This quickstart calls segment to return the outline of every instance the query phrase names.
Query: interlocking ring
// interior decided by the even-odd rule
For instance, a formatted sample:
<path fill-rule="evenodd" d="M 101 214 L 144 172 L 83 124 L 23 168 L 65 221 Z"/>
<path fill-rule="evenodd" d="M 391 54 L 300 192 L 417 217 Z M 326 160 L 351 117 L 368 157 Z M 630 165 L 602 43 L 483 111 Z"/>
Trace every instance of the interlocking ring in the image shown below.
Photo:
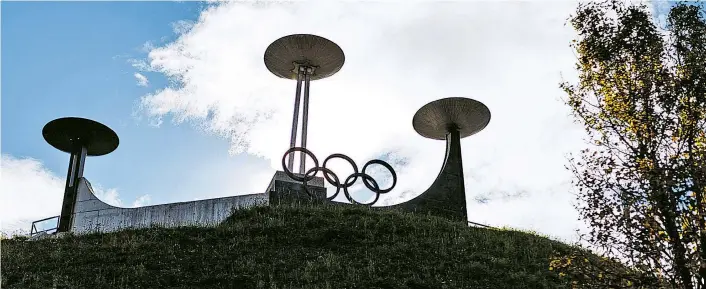
<path fill-rule="evenodd" d="M 282 159 L 282 165 L 286 174 L 293 180 L 305 183 L 309 181 L 314 178 L 315 174 L 310 176 L 306 174 L 302 177 L 297 176 L 290 171 L 288 169 L 286 165 L 286 158 L 288 154 L 298 151 L 303 153 L 311 157 L 315 163 L 315 167 L 319 167 L 319 162 L 315 155 L 310 151 L 305 148 L 297 147 L 292 147 L 286 151 Z"/>
<path fill-rule="evenodd" d="M 328 156 L 320 167 L 318 160 L 314 154 L 306 148 L 298 147 L 292 147 L 286 151 L 282 158 L 282 166 L 287 176 L 296 181 L 302 182 L 304 190 L 310 197 L 314 197 L 308 189 L 307 182 L 311 181 L 320 171 L 327 182 L 336 188 L 336 192 L 330 197 L 325 198 L 330 201 L 334 199 L 339 193 L 342 188 L 347 200 L 353 204 L 357 204 L 371 206 L 379 200 L 380 195 L 390 192 L 396 186 L 397 178 L 395 171 L 387 162 L 377 159 L 368 161 L 363 167 L 362 171 L 359 172 L 358 167 L 351 158 L 343 154 L 338 153 Z M 315 166 L 307 171 L 303 176 L 299 176 L 290 171 L 286 165 L 286 160 L 288 155 L 297 151 L 306 154 L 312 158 Z M 391 186 L 386 189 L 381 189 L 373 177 L 366 173 L 366 169 L 370 166 L 375 164 L 381 165 L 390 171 L 393 180 Z M 354 185 L 358 179 L 358 177 L 362 178 L 366 188 L 376 194 L 374 201 L 367 203 L 357 202 L 350 194 L 348 189 Z M 346 178 L 341 183 L 341 179 L 331 170 L 326 167 L 327 162 L 334 158 L 338 158 L 346 160 L 350 164 L 354 172 Z"/>

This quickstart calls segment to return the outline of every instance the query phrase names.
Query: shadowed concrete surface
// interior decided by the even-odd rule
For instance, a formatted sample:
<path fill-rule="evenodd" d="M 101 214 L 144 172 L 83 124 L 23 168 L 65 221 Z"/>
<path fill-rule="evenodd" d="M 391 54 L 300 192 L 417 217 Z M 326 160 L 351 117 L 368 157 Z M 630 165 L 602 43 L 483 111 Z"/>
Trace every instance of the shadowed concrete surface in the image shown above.
<path fill-rule="evenodd" d="M 234 210 L 257 206 L 303 203 L 328 203 L 326 196 L 327 190 L 324 186 L 324 178 L 316 177 L 307 183 L 311 197 L 303 190 L 301 182 L 292 180 L 282 171 L 277 171 L 273 177 L 265 192 L 252 194 L 133 208 L 122 208 L 107 204 L 96 197 L 90 184 L 85 178 L 81 178 L 78 185 L 78 193 L 71 221 L 71 232 L 78 234 L 97 232 L 111 232 L 129 228 L 168 227 L 191 226 L 216 226 L 230 216 Z M 447 151 L 442 171 L 429 189 L 415 198 L 405 203 L 386 207 L 375 207 L 382 209 L 400 209 L 440 216 L 455 220 L 466 221 L 466 206 L 463 179 L 460 144 L 458 133 L 450 133 L 447 142 Z"/>
<path fill-rule="evenodd" d="M 134 208 L 122 208 L 109 205 L 97 198 L 94 194 L 89 182 L 85 178 L 81 178 L 78 190 L 78 195 L 72 220 L 71 232 L 78 234 L 94 232 L 110 232 L 128 228 L 144 228 L 153 226 L 166 227 L 173 227 L 193 225 L 204 226 L 211 226 L 216 225 L 226 219 L 235 209 L 247 207 L 268 205 L 268 193 L 262 193 L 184 202 L 166 204 Z"/>
<path fill-rule="evenodd" d="M 110 232 L 128 228 L 145 228 L 153 226 L 164 227 L 173 227 L 194 225 L 201 226 L 214 226 L 228 218 L 234 210 L 256 206 L 266 206 L 272 204 L 303 202 L 311 199 L 306 193 L 301 190 L 301 183 L 288 178 L 284 172 L 278 171 L 265 192 L 259 193 L 185 202 L 173 203 L 135 208 L 124 208 L 112 206 L 102 201 L 96 197 L 89 182 L 84 177 L 79 180 L 77 199 L 71 221 L 71 232 L 78 234 L 96 232 Z M 323 178 L 317 177 L 308 183 L 310 187 L 310 191 L 316 198 L 325 200 L 326 190 L 323 186 Z"/>
<path fill-rule="evenodd" d="M 319 36 L 308 34 L 294 34 L 279 38 L 269 45 L 266 50 L 264 56 L 264 62 L 267 69 L 275 75 L 282 78 L 295 80 L 297 77 L 299 65 L 316 68 L 310 76 L 311 80 L 318 80 L 332 76 L 340 70 L 344 64 L 345 60 L 345 55 L 341 48 L 335 43 L 330 40 Z"/>
<path fill-rule="evenodd" d="M 117 149 L 119 143 L 119 139 L 116 133 L 108 127 L 98 122 L 89 119 L 74 117 L 66 117 L 53 120 L 46 124 L 42 130 L 42 134 L 47 143 L 59 150 L 70 154 L 69 167 L 57 232 L 65 232 L 70 230 L 75 207 L 77 200 L 78 188 L 80 180 L 83 176 L 85 162 L 86 156 L 99 156 L 108 154 Z"/>
<path fill-rule="evenodd" d="M 312 197 L 303 191 L 301 183 L 290 179 L 283 171 L 277 171 L 265 192 L 252 194 L 133 208 L 115 207 L 104 202 L 96 197 L 90 184 L 84 177 L 79 180 L 77 200 L 71 222 L 71 233 L 82 234 L 96 232 L 111 232 L 129 228 L 167 227 L 191 226 L 215 226 L 229 217 L 234 210 L 251 207 L 285 204 L 320 203 L 329 203 L 326 199 L 327 190 L 324 186 L 324 178 L 316 177 L 307 183 Z M 442 171 L 430 188 L 419 196 L 405 203 L 384 207 L 374 207 L 381 209 L 400 209 L 440 216 L 455 220 L 466 221 L 466 206 L 463 188 L 463 176 L 459 142 L 457 135 L 454 141 L 447 142 L 447 154 Z M 331 202 L 337 205 L 351 205 L 343 203 Z"/>
<path fill-rule="evenodd" d="M 491 116 L 490 110 L 482 103 L 472 99 L 463 97 L 451 97 L 436 100 L 426 104 L 415 113 L 412 123 L 414 128 L 421 136 L 432 139 L 446 140 L 446 152 L 442 170 L 433 183 L 426 191 L 410 201 L 394 206 L 422 213 L 427 213 L 465 222 L 467 218 L 466 203 L 460 139 L 476 134 L 485 128 L 489 123 Z"/>
<path fill-rule="evenodd" d="M 447 134 L 447 146 L 444 164 L 440 173 L 430 187 L 424 192 L 413 199 L 401 204 L 390 206 L 390 208 L 400 208 L 416 212 L 435 215 L 459 221 L 467 221 L 466 200 L 462 164 L 460 138 L 458 130 Z"/>
<path fill-rule="evenodd" d="M 302 183 L 291 179 L 284 171 L 277 171 L 269 185 L 267 191 L 271 205 L 302 203 L 315 203 L 326 202 L 327 190 L 324 186 L 324 177 L 315 177 L 307 183 L 309 194 L 307 194 L 302 185 Z M 304 175 L 294 173 L 298 176 L 302 176 Z"/>

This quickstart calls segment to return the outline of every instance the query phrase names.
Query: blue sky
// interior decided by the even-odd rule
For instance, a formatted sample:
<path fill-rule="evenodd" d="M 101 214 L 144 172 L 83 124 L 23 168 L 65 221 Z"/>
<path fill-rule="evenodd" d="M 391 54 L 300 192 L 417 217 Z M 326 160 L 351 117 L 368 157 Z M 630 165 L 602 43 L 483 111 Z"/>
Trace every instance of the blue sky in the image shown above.
<path fill-rule="evenodd" d="M 403 161 L 394 163 L 399 179 L 395 190 L 387 201 L 394 203 L 411 198 L 431 184 L 442 163 L 444 143 L 421 138 L 411 128 L 412 114 L 424 104 L 442 97 L 465 96 L 484 102 L 494 115 L 485 131 L 462 141 L 470 220 L 494 225 L 529 229 L 571 240 L 575 229 L 582 227 L 572 206 L 570 177 L 564 168 L 567 154 L 583 148 L 583 131 L 570 120 L 557 83 L 573 76 L 574 56 L 568 45 L 574 34 L 563 24 L 576 3 L 539 1 L 455 2 L 420 1 L 403 6 L 393 3 L 329 2 L 258 5 L 229 3 L 210 8 L 201 2 L 2 2 L 1 148 L 3 157 L 3 209 L 19 216 L 3 214 L 3 227 L 58 214 L 69 157 L 44 142 L 40 131 L 48 121 L 68 115 L 93 119 L 111 127 L 121 138 L 119 149 L 106 156 L 87 158 L 85 174 L 104 200 L 119 199 L 125 207 L 144 196 L 150 197 L 143 205 L 263 192 L 288 144 L 294 84 L 268 74 L 261 60 L 266 46 L 277 38 L 294 33 L 310 33 L 327 37 L 343 47 L 347 62 L 336 76 L 312 84 L 308 146 L 322 159 L 330 153 L 344 153 L 354 158 L 359 167 L 372 158 L 388 155 Z M 136 72 L 148 79 L 147 87 L 138 85 Z M 174 118 L 190 120 L 177 124 Z"/>
<path fill-rule="evenodd" d="M 197 2 L 2 2 L 2 153 L 18 157 L 29 157 L 41 160 L 48 169 L 60 176 L 64 175 L 68 164 L 68 155 L 54 149 L 43 140 L 40 131 L 46 122 L 59 117 L 76 116 L 94 119 L 107 125 L 117 132 L 121 140 L 119 148 L 113 154 L 87 159 L 85 175 L 89 180 L 98 180 L 103 187 L 118 188 L 122 199 L 130 200 L 149 192 L 153 203 L 190 200 L 194 190 L 204 190 L 203 185 L 226 176 L 192 174 L 209 166 L 232 169 L 233 164 L 248 158 L 257 163 L 257 158 L 244 155 L 228 156 L 228 141 L 207 135 L 187 125 L 175 126 L 168 122 L 159 128 L 149 126 L 147 120 L 135 117 L 133 113 L 139 97 L 167 84 L 167 79 L 156 73 L 143 73 L 149 77 L 150 86 L 144 87 L 136 86 L 135 71 L 128 60 L 146 57 L 145 42 L 160 44 L 175 39 L 171 23 L 181 20 L 196 20 L 205 4 Z"/>

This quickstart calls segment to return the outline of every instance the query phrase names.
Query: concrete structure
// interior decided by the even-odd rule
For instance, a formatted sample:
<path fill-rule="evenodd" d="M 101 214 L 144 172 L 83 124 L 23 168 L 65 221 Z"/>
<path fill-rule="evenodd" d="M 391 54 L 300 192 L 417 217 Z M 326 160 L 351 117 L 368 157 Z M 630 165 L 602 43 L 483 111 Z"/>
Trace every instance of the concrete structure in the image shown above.
<path fill-rule="evenodd" d="M 307 183 L 309 194 L 304 191 L 301 182 L 290 179 L 284 171 L 277 171 L 270 183 L 266 192 L 269 196 L 269 200 L 272 205 L 313 202 L 321 202 L 326 201 L 327 191 L 324 185 L 324 178 L 320 177 L 315 177 Z M 303 176 L 299 174 L 294 174 L 298 176 Z"/>
<path fill-rule="evenodd" d="M 61 213 L 58 221 L 57 232 L 66 232 L 70 230 L 72 221 L 71 218 L 74 214 L 73 210 L 75 206 L 79 181 L 83 177 L 84 165 L 87 156 L 99 156 L 108 154 L 114 151 L 119 146 L 119 139 L 116 133 L 108 127 L 98 122 L 88 119 L 76 117 L 66 117 L 53 120 L 46 124 L 42 130 L 42 134 L 45 141 L 53 147 L 59 150 L 70 154 L 69 166 L 62 205 Z M 32 229 L 34 231 L 34 223 Z"/>
<path fill-rule="evenodd" d="M 215 226 L 222 222 L 231 215 L 234 210 L 257 206 L 267 206 L 271 203 L 278 204 L 295 200 L 305 200 L 304 194 L 300 189 L 301 184 L 288 178 L 283 172 L 277 172 L 265 192 L 252 194 L 201 200 L 132 208 L 125 208 L 117 207 L 107 204 L 96 197 L 90 184 L 85 178 L 79 179 L 77 199 L 74 207 L 70 231 L 75 234 L 82 234 L 94 232 L 112 232 L 127 228 L 174 227 L 195 225 L 200 226 Z M 312 193 L 325 195 L 326 191 L 323 185 L 323 178 L 317 177 L 309 183 Z"/>
<path fill-rule="evenodd" d="M 42 134 L 46 141 L 57 149 L 71 154 L 62 208 L 55 233 L 71 232 L 77 234 L 96 232 L 110 232 L 128 228 L 167 227 L 174 227 L 194 225 L 201 226 L 211 226 L 219 224 L 231 215 L 234 210 L 256 206 L 266 206 L 270 204 L 297 203 L 325 199 L 326 192 L 322 177 L 314 177 L 308 184 L 308 189 L 303 188 L 301 183 L 291 179 L 283 172 L 277 172 L 265 192 L 245 195 L 133 208 L 123 208 L 109 205 L 96 197 L 89 182 L 83 177 L 84 163 L 87 156 L 96 156 L 105 155 L 117 149 L 119 142 L 117 134 L 107 126 L 89 119 L 74 117 L 67 117 L 50 121 L 43 129 Z M 336 72 L 329 68 L 319 71 L 331 74 Z M 315 75 L 315 80 L 329 75 Z M 29 234 L 35 231 L 35 221 Z M 49 229 L 38 233 L 46 233 Z M 309 79 L 310 74 L 307 78 L 307 88 Z"/>
<path fill-rule="evenodd" d="M 304 186 L 294 179 L 304 177 L 300 174 L 288 174 L 278 170 L 264 192 L 244 195 L 133 208 L 124 208 L 112 206 L 98 199 L 93 192 L 90 183 L 82 176 L 85 157 L 91 155 L 104 155 L 116 149 L 118 145 L 117 135 L 107 127 L 94 121 L 78 118 L 62 118 L 49 123 L 42 132 L 48 143 L 61 150 L 72 153 L 62 211 L 57 232 L 69 231 L 76 234 L 95 232 L 110 232 L 128 228 L 196 226 L 214 226 L 226 220 L 235 210 L 252 207 L 285 204 L 326 202 L 335 196 L 327 197 L 323 177 L 315 177 Z M 484 129 L 490 121 L 490 110 L 480 102 L 466 98 L 446 98 L 434 101 L 422 107 L 413 117 L 413 126 L 420 135 L 432 139 L 445 140 L 447 144 L 443 167 L 433 184 L 424 192 L 410 201 L 392 206 L 375 208 L 402 209 L 467 221 L 466 206 L 460 140 Z M 336 156 L 350 161 L 356 172 L 349 178 L 358 177 L 373 179 L 365 173 L 365 168 L 372 164 L 382 165 L 389 169 L 395 180 L 389 189 L 381 189 L 366 183 L 366 187 L 379 195 L 390 191 L 396 183 L 396 175 L 391 166 L 383 161 L 375 160 L 367 162 L 360 173 L 349 157 L 339 154 L 334 154 L 326 159 L 319 169 L 334 174 L 325 168 L 326 160 Z M 335 73 L 343 63 L 341 55 L 340 64 L 334 60 L 328 75 Z M 283 168 L 292 173 L 292 153 L 289 159 L 289 164 L 285 164 L 286 153 L 282 161 Z M 339 179 L 347 188 L 354 183 L 348 184 L 347 178 Z M 302 158 L 309 153 L 302 143 Z M 319 41 L 324 40 L 310 36 L 304 36 Z M 301 163 L 300 172 L 304 171 L 304 162 Z M 295 139 L 296 129 L 291 137 Z M 339 206 L 344 203 L 332 203 Z M 279 71 L 285 74 L 288 70 Z M 303 140 L 307 139 L 304 132 Z"/>
<path fill-rule="evenodd" d="M 398 208 L 414 212 L 439 216 L 455 220 L 467 221 L 467 210 L 465 194 L 465 190 L 461 152 L 460 140 L 458 131 L 451 131 L 447 137 L 447 146 L 443 166 L 438 176 L 429 188 L 421 194 L 414 198 L 406 202 L 389 207 L 392 208 Z"/>
<path fill-rule="evenodd" d="M 308 111 L 309 107 L 310 82 L 332 76 L 341 69 L 345 61 L 345 56 L 341 48 L 335 43 L 325 38 L 309 34 L 294 34 L 279 38 L 269 45 L 265 51 L 263 60 L 268 70 L 279 78 L 297 80 L 290 143 L 290 148 L 296 147 L 297 131 L 302 84 L 304 85 L 302 116 L 301 147 L 306 149 L 307 145 Z M 302 153 L 300 157 L 300 163 L 299 174 L 305 174 L 306 156 Z M 294 154 L 290 154 L 287 167 L 289 172 L 293 172 Z"/>
<path fill-rule="evenodd" d="M 82 178 L 79 183 L 77 200 L 75 207 L 70 231 L 76 234 L 95 232 L 109 232 L 127 228 L 145 228 L 153 226 L 164 227 L 173 227 L 193 225 L 204 226 L 217 225 L 231 215 L 232 211 L 241 208 L 256 206 L 269 205 L 268 195 L 263 193 L 201 200 L 132 208 L 124 208 L 112 206 L 102 201 L 95 196 L 90 184 L 86 179 Z"/>
<path fill-rule="evenodd" d="M 442 169 L 436 179 L 426 191 L 409 201 L 390 207 L 399 208 L 411 211 L 436 215 L 456 220 L 467 221 L 467 212 L 460 140 L 464 138 L 475 134 L 483 130 L 489 123 L 491 116 L 489 109 L 483 103 L 468 98 L 452 97 L 433 101 L 420 108 L 413 118 L 413 127 L 420 135 L 427 138 L 446 141 L 446 151 Z"/>

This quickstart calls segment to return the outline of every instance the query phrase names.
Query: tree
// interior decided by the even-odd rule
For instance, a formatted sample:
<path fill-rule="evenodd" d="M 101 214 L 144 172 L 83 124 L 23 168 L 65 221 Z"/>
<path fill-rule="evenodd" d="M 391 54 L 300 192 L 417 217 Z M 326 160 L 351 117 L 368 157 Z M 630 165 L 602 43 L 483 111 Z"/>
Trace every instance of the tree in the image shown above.
<path fill-rule="evenodd" d="M 568 96 L 567 101 L 577 122 L 584 126 L 590 146 L 581 151 L 579 159 L 571 157 L 568 168 L 575 176 L 573 183 L 577 188 L 578 210 L 592 230 L 585 236 L 589 244 L 613 260 L 620 260 L 630 268 L 630 273 L 616 278 L 630 279 L 610 285 L 616 287 L 660 287 L 666 284 L 672 288 L 706 289 L 706 19 L 702 6 L 679 3 L 670 10 L 664 30 L 659 29 L 647 7 L 641 4 L 631 5 L 614 1 L 581 3 L 569 20 L 579 36 L 571 43 L 577 54 L 578 84 L 562 83 L 562 87 Z M 554 267 L 587 286 L 604 278 L 600 266 L 587 261 L 565 265 L 570 256 L 553 261 Z M 589 274 L 601 274 L 601 279 Z"/>

